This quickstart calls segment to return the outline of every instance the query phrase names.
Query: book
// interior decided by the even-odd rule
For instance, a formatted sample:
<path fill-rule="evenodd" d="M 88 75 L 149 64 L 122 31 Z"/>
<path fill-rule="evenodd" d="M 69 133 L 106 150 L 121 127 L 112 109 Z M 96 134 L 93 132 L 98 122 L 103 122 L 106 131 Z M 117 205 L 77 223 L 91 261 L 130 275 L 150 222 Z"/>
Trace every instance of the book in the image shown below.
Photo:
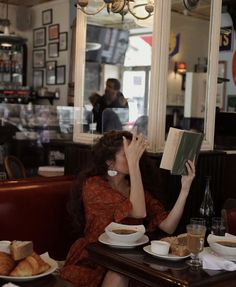
<path fill-rule="evenodd" d="M 189 160 L 194 161 L 196 166 L 197 160 L 200 150 L 203 139 L 203 133 L 194 132 L 190 130 L 183 130 L 170 127 L 169 131 L 165 145 L 163 154 L 160 165 L 160 168 L 170 170 L 171 174 L 176 175 L 187 175 L 187 169 L 185 165 L 186 161 Z"/>

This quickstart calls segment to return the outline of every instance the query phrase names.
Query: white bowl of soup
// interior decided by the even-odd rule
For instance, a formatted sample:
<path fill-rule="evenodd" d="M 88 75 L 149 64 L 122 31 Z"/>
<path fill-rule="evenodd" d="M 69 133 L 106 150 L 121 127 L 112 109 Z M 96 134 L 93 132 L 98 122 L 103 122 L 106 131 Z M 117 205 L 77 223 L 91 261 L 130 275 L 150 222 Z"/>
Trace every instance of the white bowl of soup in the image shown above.
<path fill-rule="evenodd" d="M 105 228 L 105 232 L 109 238 L 113 240 L 114 241 L 119 242 L 130 243 L 135 242 L 143 237 L 143 236 L 145 232 L 145 227 L 142 225 L 126 225 L 113 222 L 112 222 Z"/>
<path fill-rule="evenodd" d="M 236 236 L 217 236 L 210 234 L 207 239 L 209 245 L 213 251 L 222 256 L 228 256 L 235 257 L 235 261 L 236 259 Z"/>

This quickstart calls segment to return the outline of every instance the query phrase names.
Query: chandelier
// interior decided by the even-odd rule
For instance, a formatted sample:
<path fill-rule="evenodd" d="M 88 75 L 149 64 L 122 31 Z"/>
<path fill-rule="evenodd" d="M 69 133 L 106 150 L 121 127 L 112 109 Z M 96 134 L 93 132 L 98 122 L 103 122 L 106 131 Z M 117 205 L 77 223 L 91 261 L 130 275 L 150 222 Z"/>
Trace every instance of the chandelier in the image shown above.
<path fill-rule="evenodd" d="M 89 6 L 89 0 L 77 0 L 77 8 L 87 15 L 95 15 L 102 11 L 105 7 L 106 8 L 108 13 L 118 13 L 122 16 L 122 20 L 126 14 L 129 13 L 137 19 L 139 20 L 143 20 L 147 19 L 153 15 L 154 9 L 154 0 L 139 1 L 135 0 L 103 0 L 103 2 L 100 7 L 99 7 L 94 11 L 89 11 L 88 6 Z M 139 13 L 141 9 L 139 8 L 143 8 L 141 12 L 142 13 Z"/>

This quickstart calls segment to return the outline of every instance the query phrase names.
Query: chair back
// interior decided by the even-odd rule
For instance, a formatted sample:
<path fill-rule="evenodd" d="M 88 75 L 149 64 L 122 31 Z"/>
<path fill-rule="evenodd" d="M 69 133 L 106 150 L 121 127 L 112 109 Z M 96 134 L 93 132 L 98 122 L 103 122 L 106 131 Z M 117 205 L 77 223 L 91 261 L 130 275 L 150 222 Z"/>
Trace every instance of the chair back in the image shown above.
<path fill-rule="evenodd" d="M 22 162 L 17 158 L 14 156 L 10 155 L 4 158 L 4 167 L 6 171 L 9 180 L 10 179 L 15 179 L 22 178 L 26 178 L 26 171 L 24 166 Z"/>

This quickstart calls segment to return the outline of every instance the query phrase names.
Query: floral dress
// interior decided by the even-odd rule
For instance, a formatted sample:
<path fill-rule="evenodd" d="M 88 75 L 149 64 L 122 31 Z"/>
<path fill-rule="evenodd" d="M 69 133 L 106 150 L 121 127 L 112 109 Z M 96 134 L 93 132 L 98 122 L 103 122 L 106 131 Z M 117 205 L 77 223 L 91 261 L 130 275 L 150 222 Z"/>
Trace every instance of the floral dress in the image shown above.
<path fill-rule="evenodd" d="M 96 242 L 99 236 L 103 233 L 106 226 L 112 222 L 128 224 L 135 224 L 128 217 L 129 211 L 131 210 L 132 206 L 131 202 L 119 192 L 110 187 L 107 181 L 97 175 L 88 179 L 83 187 L 83 200 L 85 211 L 86 226 L 84 232 L 84 237 L 77 240 L 71 247 L 64 265 L 60 272 L 61 277 L 73 283 L 77 287 L 96 287 L 100 285 L 107 270 L 103 267 L 96 264 L 88 257 L 88 253 L 86 247 L 89 243 Z M 145 196 L 148 224 L 146 228 L 147 232 L 154 231 L 161 221 L 165 219 L 168 214 L 158 200 L 153 198 L 148 192 L 145 192 Z M 138 224 L 142 223 L 142 219 L 141 222 L 139 220 Z"/>

